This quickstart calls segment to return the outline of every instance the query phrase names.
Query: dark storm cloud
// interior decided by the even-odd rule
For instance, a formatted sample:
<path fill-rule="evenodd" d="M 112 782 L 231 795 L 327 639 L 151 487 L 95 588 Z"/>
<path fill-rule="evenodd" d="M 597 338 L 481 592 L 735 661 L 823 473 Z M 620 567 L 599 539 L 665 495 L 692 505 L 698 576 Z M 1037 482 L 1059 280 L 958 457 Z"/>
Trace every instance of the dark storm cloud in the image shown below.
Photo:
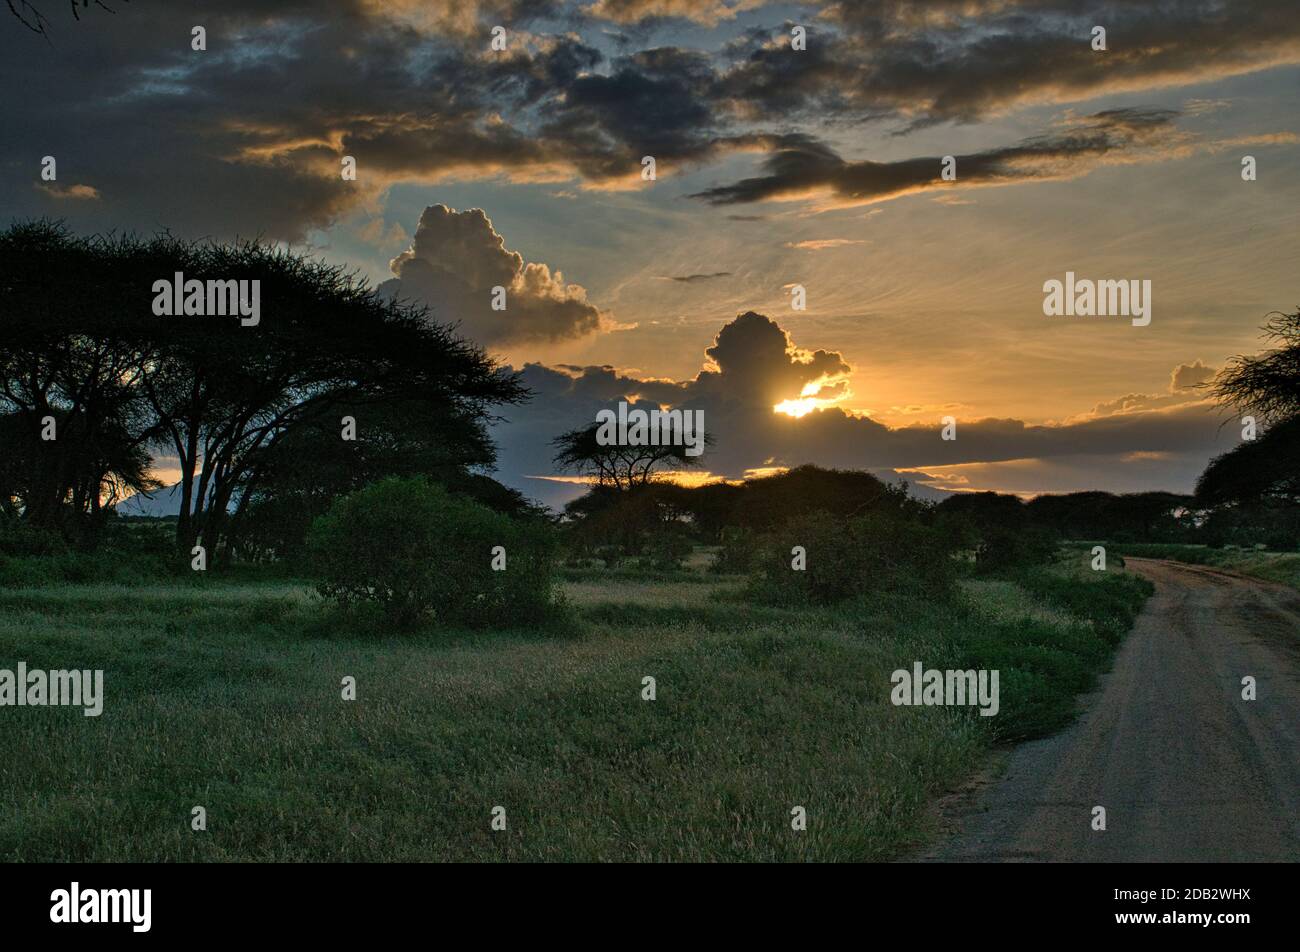
<path fill-rule="evenodd" d="M 369 202 L 393 182 L 495 175 L 530 181 L 578 178 L 594 188 L 637 184 L 642 155 L 655 156 L 661 177 L 742 151 L 771 152 L 766 176 L 718 189 L 711 199 L 742 202 L 788 182 L 809 181 L 845 196 L 888 195 L 928 177 L 928 158 L 896 164 L 846 160 L 814 138 L 789 134 L 798 122 L 851 123 L 885 118 L 901 128 L 942 120 L 969 121 L 1029 102 L 1065 102 L 1109 92 L 1193 82 L 1300 61 L 1300 14 L 1292 0 L 1248 3 L 1144 2 L 1113 4 L 956 0 L 922 4 L 867 2 L 809 6 L 807 51 L 789 49 L 789 22 L 748 29 L 715 52 L 629 45 L 611 59 L 592 43 L 613 22 L 638 44 L 654 34 L 642 26 L 666 18 L 716 24 L 757 3 L 638 0 L 535 3 L 518 0 L 276 2 L 234 0 L 215 6 L 129 4 L 74 21 L 64 11 L 47 41 L 13 22 L 0 33 L 0 60 L 18 81 L 4 86 L 0 172 L 8 179 L 9 215 L 69 215 L 77 228 L 129 227 L 225 237 L 236 233 L 294 240 Z M 965 157 L 969 182 L 1028 181 L 1043 177 L 1012 166 L 1035 159 L 1063 163 L 1096 161 L 1098 148 L 1131 148 L 1113 129 L 1078 146 L 1058 139 Z M 31 188 L 42 155 L 58 157 L 61 184 L 96 190 L 97 201 L 70 202 L 56 189 Z M 510 31 L 507 51 L 489 53 L 490 28 L 501 23 Z M 1087 41 L 1094 22 L 1107 26 L 1109 51 L 1094 52 Z M 358 181 L 341 181 L 338 162 L 346 154 L 358 159 Z M 198 22 L 207 29 L 207 51 L 190 49 L 190 29 Z"/>
<path fill-rule="evenodd" d="M 642 155 L 654 154 L 662 172 L 743 149 L 767 149 L 780 140 L 765 134 L 719 130 L 709 108 L 715 78 L 706 55 L 670 48 L 635 52 L 610 62 L 574 34 L 529 35 L 501 4 L 439 8 L 426 4 L 339 2 L 324 16 L 320 5 L 237 2 L 197 14 L 169 7 L 149 11 L 145 32 L 135 9 L 58 34 L 53 45 L 20 28 L 0 33 L 0 55 L 18 74 L 40 78 L 41 97 L 20 96 L 12 85 L 5 94 L 6 132 L 0 162 L 5 174 L 33 182 L 40 155 L 56 155 L 61 172 L 98 191 L 104 201 L 81 221 L 93 227 L 130 225 L 223 236 L 241 232 L 299 241 L 309 229 L 327 225 L 393 182 L 504 174 L 518 180 L 582 179 L 595 184 L 639 181 Z M 59 214 L 52 194 L 30 190 L 11 209 L 17 215 Z M 505 53 L 490 53 L 488 26 L 500 18 L 513 31 Z M 207 51 L 190 49 L 190 29 L 199 18 L 207 30 Z M 342 156 L 356 156 L 357 181 L 341 180 Z"/>
<path fill-rule="evenodd" d="M 915 4 L 885 0 L 848 0 L 830 5 L 808 23 L 808 49 L 789 55 L 789 24 L 768 33 L 750 34 L 730 51 L 740 60 L 726 75 L 725 92 L 737 109 L 755 101 L 786 112 L 814 111 L 827 116 L 846 114 L 862 118 L 896 116 L 917 124 L 946 120 L 971 121 L 1025 102 L 1068 102 L 1111 92 L 1190 83 L 1300 60 L 1300 11 L 1292 0 L 1145 2 L 1103 3 L 1072 0 L 951 0 Z M 1090 32 L 1095 24 L 1107 28 L 1107 51 L 1092 50 Z"/>

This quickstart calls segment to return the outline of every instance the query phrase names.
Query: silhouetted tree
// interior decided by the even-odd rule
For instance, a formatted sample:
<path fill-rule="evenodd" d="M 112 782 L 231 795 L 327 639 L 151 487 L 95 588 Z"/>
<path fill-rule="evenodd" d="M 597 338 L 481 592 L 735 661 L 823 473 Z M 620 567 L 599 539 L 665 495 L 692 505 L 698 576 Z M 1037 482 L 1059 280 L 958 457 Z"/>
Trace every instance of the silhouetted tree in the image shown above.
<path fill-rule="evenodd" d="M 1243 442 L 1232 450 L 1213 458 L 1197 481 L 1196 494 L 1198 501 L 1207 506 L 1222 506 L 1268 504 L 1300 505 L 1300 415 L 1270 427 L 1257 439 Z"/>
<path fill-rule="evenodd" d="M 22 504 L 25 518 L 44 522 L 46 508 L 98 505 L 105 479 L 139 487 L 137 464 L 147 447 L 175 455 L 180 472 L 181 504 L 176 540 L 184 551 L 200 540 L 214 557 L 264 477 L 286 458 L 276 448 L 309 426 L 321 441 L 341 441 L 340 416 L 352 415 L 363 434 L 368 420 L 394 440 L 417 442 L 455 469 L 490 466 L 495 454 L 487 433 L 488 409 L 527 396 L 516 376 L 504 374 L 483 352 L 429 319 L 426 311 L 380 298 L 364 283 L 340 268 L 252 241 L 228 245 L 188 243 L 169 237 L 73 238 L 60 226 L 37 222 L 0 232 L 0 331 L 7 343 L 0 364 L 0 412 L 66 416 L 68 438 L 33 447 L 30 464 L 13 484 L 32 486 Z M 260 281 L 260 322 L 244 327 L 237 316 L 155 315 L 153 283 L 181 272 L 187 281 Z M 371 471 L 384 468 L 380 452 Z M 402 454 L 390 447 L 389 462 Z"/>
<path fill-rule="evenodd" d="M 50 4 L 34 2 L 30 0 L 6 0 L 7 9 L 17 20 L 33 32 L 47 36 L 47 27 L 50 21 L 43 11 Z M 101 0 L 66 0 L 74 19 L 80 20 L 80 11 L 93 6 L 109 13 L 115 12 Z M 118 0 L 118 2 L 126 3 L 130 0 Z"/>
<path fill-rule="evenodd" d="M 123 276 L 100 245 L 70 236 L 60 225 L 37 223 L 14 226 L 0 235 L 0 383 L 6 460 L 3 490 L 32 526 L 63 533 L 71 542 L 80 539 L 95 522 L 102 507 L 129 492 L 149 489 L 147 443 L 154 434 L 151 415 L 138 386 L 149 355 L 134 332 L 140 317 L 127 305 L 122 292 Z"/>
<path fill-rule="evenodd" d="M 1234 357 L 1216 379 L 1211 392 L 1220 403 L 1241 412 L 1256 415 L 1262 423 L 1274 423 L 1300 414 L 1300 309 L 1290 314 L 1274 313 L 1263 327 L 1265 339 L 1277 345 L 1259 355 Z"/>
<path fill-rule="evenodd" d="M 1213 459 L 1197 481 L 1196 494 L 1199 505 L 1209 507 L 1202 533 L 1211 544 L 1264 542 L 1277 548 L 1294 548 L 1300 533 L 1300 309 L 1290 314 L 1274 313 L 1263 327 L 1265 339 L 1275 345 L 1257 356 L 1234 358 L 1218 376 L 1212 391 L 1221 404 L 1242 414 L 1255 415 L 1263 426 L 1262 434 Z"/>
<path fill-rule="evenodd" d="M 490 445 L 475 431 L 464 432 L 458 440 L 447 438 L 455 428 L 453 422 L 427 412 L 422 404 L 412 401 L 371 402 L 357 406 L 342 404 L 286 434 L 282 440 L 266 448 L 255 462 L 257 479 L 241 497 L 232 519 L 231 535 L 247 539 L 257 554 L 293 559 L 302 551 L 311 522 L 329 509 L 334 500 L 387 476 L 423 476 L 456 494 L 466 496 L 501 513 L 520 518 L 540 518 L 542 511 L 518 492 L 473 469 L 491 464 Z M 347 414 L 356 420 L 355 440 L 341 440 L 339 420 Z"/>
<path fill-rule="evenodd" d="M 662 471 L 700 466 L 703 455 L 688 456 L 684 445 L 638 445 L 611 443 L 603 444 L 598 440 L 599 424 L 593 424 L 588 427 L 565 432 L 551 442 L 558 449 L 553 459 L 560 471 L 571 472 L 592 479 L 595 485 L 627 490 L 652 483 Z M 705 444 L 712 442 L 706 435 Z"/>

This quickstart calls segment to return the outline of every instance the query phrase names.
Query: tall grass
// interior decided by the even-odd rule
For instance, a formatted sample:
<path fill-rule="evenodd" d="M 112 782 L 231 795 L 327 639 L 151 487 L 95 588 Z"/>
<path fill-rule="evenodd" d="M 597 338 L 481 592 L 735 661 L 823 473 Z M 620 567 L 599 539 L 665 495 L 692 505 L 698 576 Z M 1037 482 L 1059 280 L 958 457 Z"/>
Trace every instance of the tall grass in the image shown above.
<path fill-rule="evenodd" d="M 1070 716 L 1075 691 L 1087 688 L 1141 597 L 1138 584 L 1121 578 L 1098 579 L 1084 598 L 1071 593 L 1074 583 L 1028 574 L 1016 580 L 973 583 L 949 602 L 883 597 L 800 611 L 739 601 L 742 580 L 711 575 L 705 582 L 616 579 L 567 585 L 576 620 L 568 630 L 388 632 L 363 616 L 331 612 L 299 583 L 214 582 L 203 586 L 72 585 L 0 592 L 0 666 L 104 668 L 106 700 L 98 719 L 69 708 L 0 708 L 0 860 L 105 860 L 864 860 L 893 858 L 928 836 L 928 804 L 978 769 L 991 744 L 1053 729 Z M 890 673 L 918 659 L 928 666 L 1002 667 L 1002 712 L 994 719 L 944 707 L 893 707 Z M 208 831 L 190 831 L 190 810 L 207 809 Z M 491 809 L 506 807 L 507 830 L 491 831 Z M 356 677 L 358 700 L 341 700 L 343 677 Z M 807 831 L 791 830 L 790 810 L 807 810 Z M 656 679 L 657 700 L 641 699 L 646 676 Z"/>
<path fill-rule="evenodd" d="M 1129 544 L 1118 547 L 1121 552 L 1133 557 L 1164 559 L 1218 568 L 1288 585 L 1300 590 L 1300 553 L 1270 551 L 1257 549 L 1213 548 L 1207 546 L 1174 544 Z"/>

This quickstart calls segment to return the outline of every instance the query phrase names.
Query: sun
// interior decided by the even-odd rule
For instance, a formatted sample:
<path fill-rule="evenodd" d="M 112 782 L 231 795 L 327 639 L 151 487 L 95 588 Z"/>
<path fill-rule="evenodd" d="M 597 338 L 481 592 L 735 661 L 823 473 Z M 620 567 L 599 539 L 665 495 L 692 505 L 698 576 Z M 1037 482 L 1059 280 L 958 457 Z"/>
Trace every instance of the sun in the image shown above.
<path fill-rule="evenodd" d="M 810 397 L 795 399 L 788 399 L 777 404 L 773 408 L 775 412 L 783 413 L 795 418 L 801 417 L 810 412 L 818 406 L 819 401 Z"/>

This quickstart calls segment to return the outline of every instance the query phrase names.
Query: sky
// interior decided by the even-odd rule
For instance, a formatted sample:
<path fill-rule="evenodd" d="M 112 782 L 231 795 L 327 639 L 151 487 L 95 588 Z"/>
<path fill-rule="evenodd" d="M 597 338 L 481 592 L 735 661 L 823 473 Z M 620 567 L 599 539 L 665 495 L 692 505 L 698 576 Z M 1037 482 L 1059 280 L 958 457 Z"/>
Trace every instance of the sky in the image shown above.
<path fill-rule="evenodd" d="M 1202 385 L 1233 356 L 1261 351 L 1260 324 L 1300 301 L 1295 233 L 1300 214 L 1300 7 L 1292 0 L 1091 3 L 1086 0 L 954 0 L 787 4 L 748 0 L 393 0 L 149 2 L 106 0 L 101 8 L 42 1 L 19 7 L 38 34 L 0 8 L 0 220 L 59 217 L 77 232 L 129 231 L 222 239 L 257 236 L 352 268 L 384 293 L 420 303 L 524 376 L 535 397 L 494 426 L 501 480 L 553 505 L 582 491 L 553 470 L 551 440 L 621 399 L 702 409 L 713 441 L 702 470 L 729 479 L 813 461 L 906 479 L 920 492 L 1190 491 L 1206 460 L 1238 442 L 1241 424 L 1212 406 Z M 1150 281 L 1150 318 L 1044 314 L 1045 281 Z M 490 307 L 496 286 L 507 288 L 505 311 Z M 54 181 L 41 177 L 46 155 L 57 161 Z"/>

